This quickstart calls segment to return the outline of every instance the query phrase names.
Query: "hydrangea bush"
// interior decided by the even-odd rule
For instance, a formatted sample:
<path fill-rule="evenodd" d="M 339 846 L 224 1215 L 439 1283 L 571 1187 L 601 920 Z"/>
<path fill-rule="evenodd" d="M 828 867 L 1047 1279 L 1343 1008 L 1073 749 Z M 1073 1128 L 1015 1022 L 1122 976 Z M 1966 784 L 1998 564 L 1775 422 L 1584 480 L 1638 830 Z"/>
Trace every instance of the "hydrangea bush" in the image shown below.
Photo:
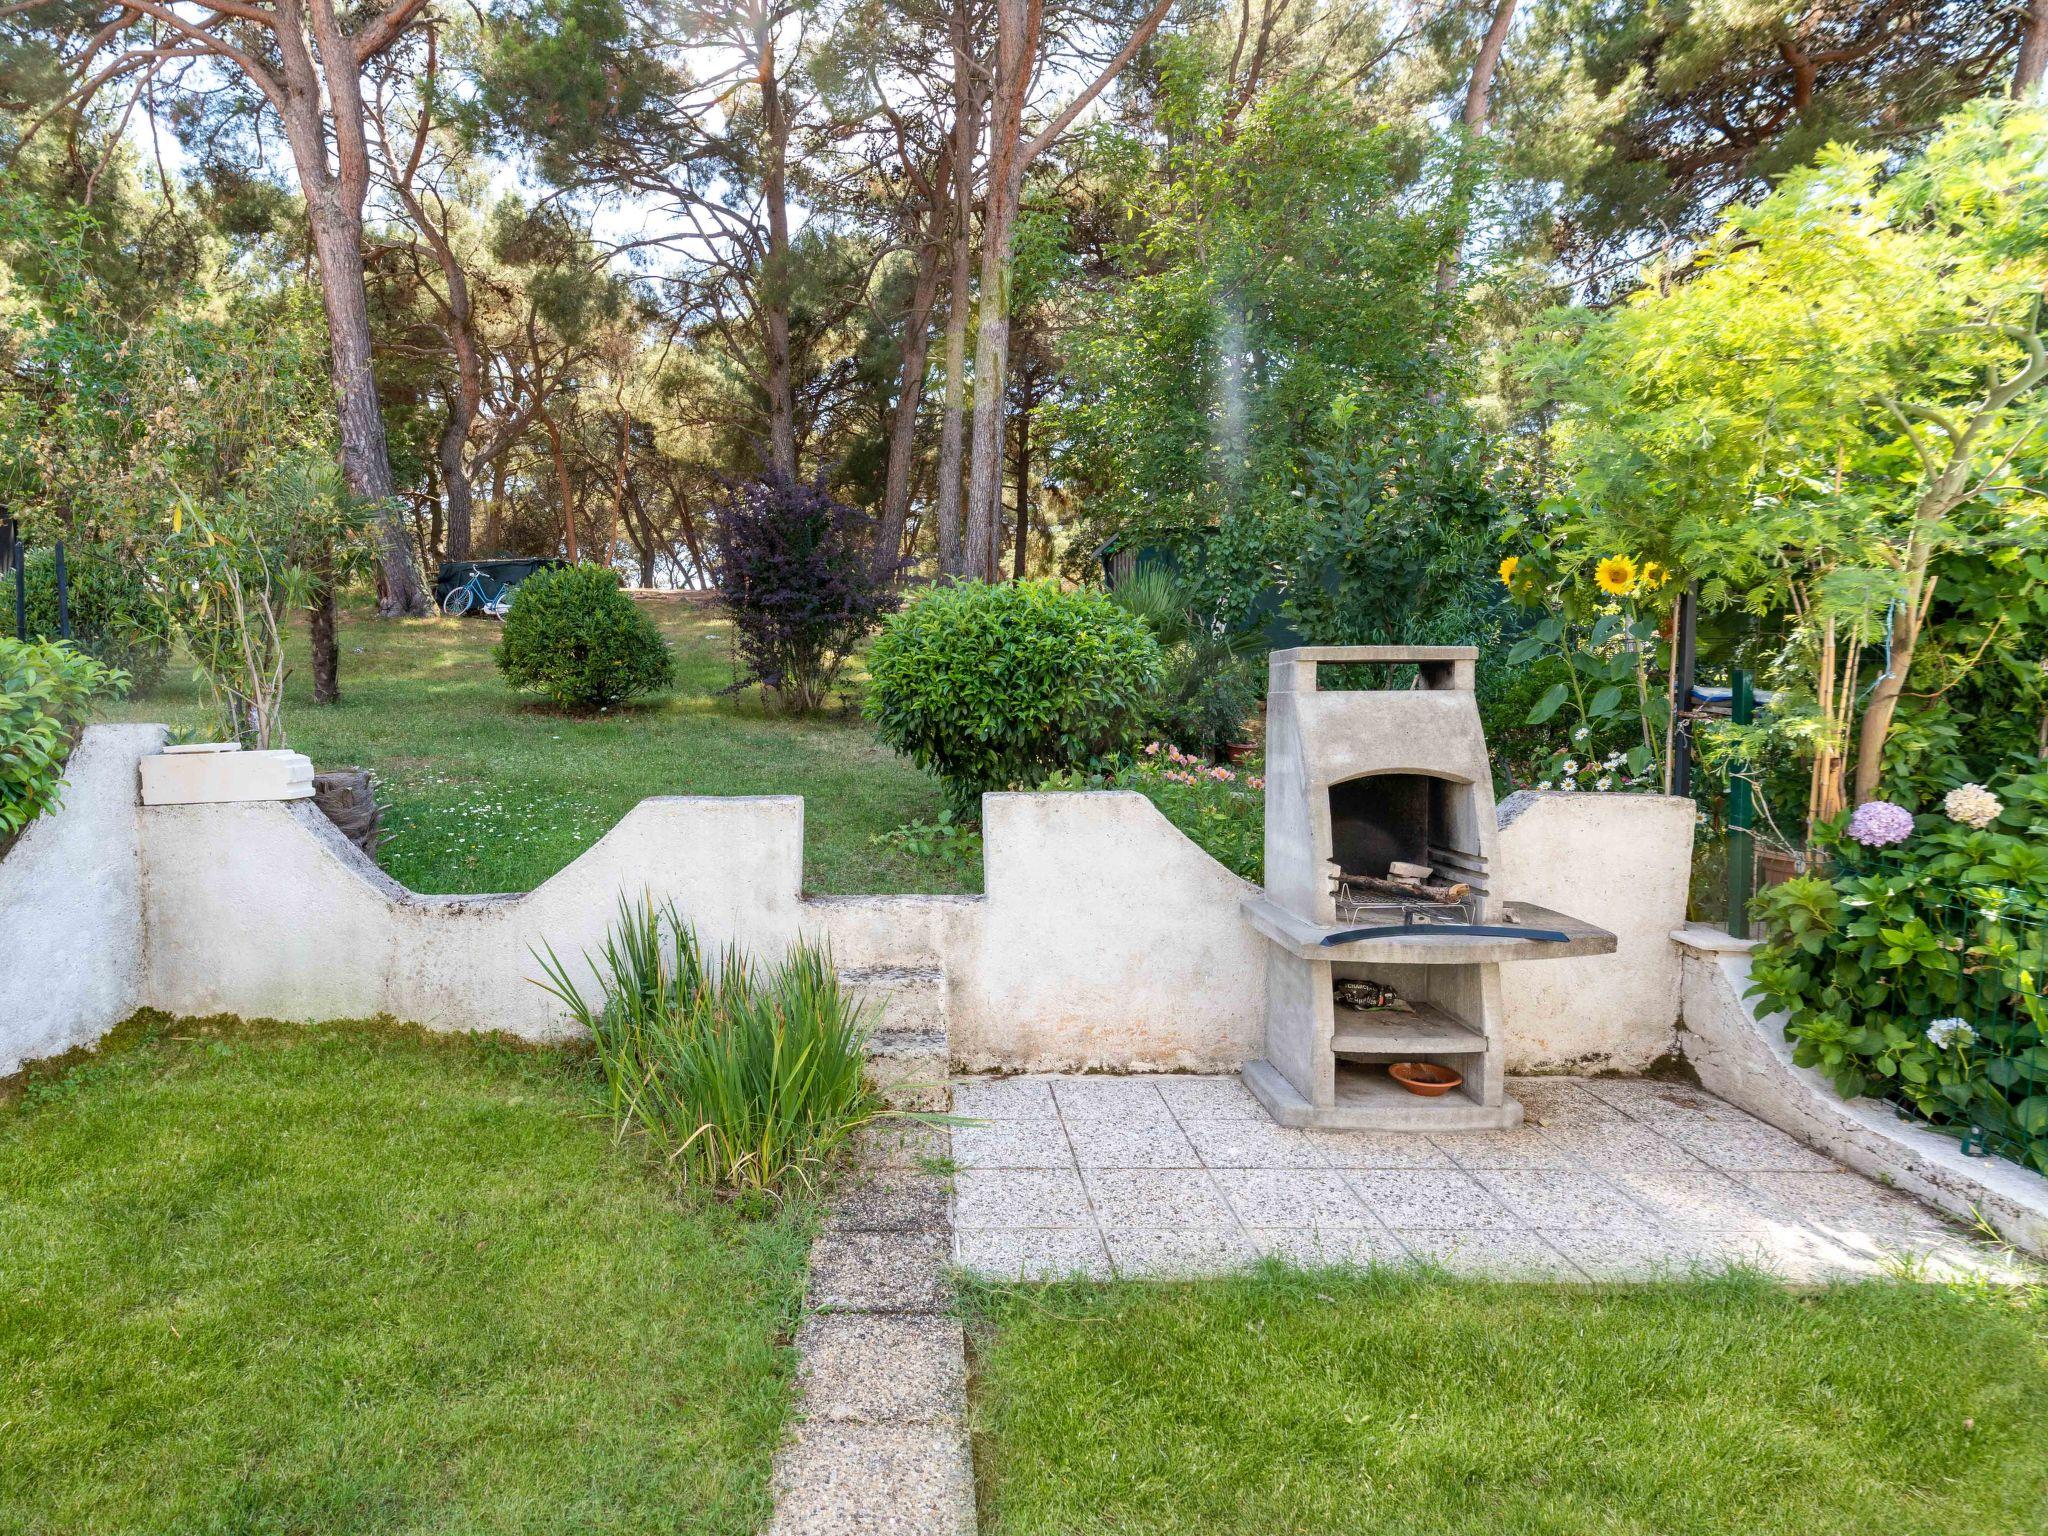
<path fill-rule="evenodd" d="M 1796 1063 L 1824 1071 L 1844 1096 L 1876 1095 L 1907 1105 L 1934 1126 L 1981 1139 L 2017 1160 L 2048 1173 L 2048 858 L 2048 773 L 2016 777 L 1998 794 L 1972 783 L 1947 794 L 1941 813 L 1919 816 L 1886 801 L 1867 802 L 1829 834 L 1834 872 L 1797 878 L 1763 893 L 1756 904 L 1769 938 L 1755 953 L 1752 994 L 1786 1015 Z"/>

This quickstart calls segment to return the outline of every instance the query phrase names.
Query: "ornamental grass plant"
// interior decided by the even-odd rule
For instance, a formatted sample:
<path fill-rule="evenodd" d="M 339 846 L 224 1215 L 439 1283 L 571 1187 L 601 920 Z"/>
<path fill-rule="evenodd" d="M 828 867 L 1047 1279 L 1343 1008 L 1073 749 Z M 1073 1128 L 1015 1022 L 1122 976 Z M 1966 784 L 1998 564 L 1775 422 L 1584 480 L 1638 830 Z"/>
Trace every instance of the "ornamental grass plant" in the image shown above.
<path fill-rule="evenodd" d="M 728 1193 L 810 1190 L 833 1153 L 861 1126 L 896 1112 L 888 1109 L 865 1075 L 865 1045 L 871 1030 L 864 1007 L 842 987 L 826 950 L 801 942 L 772 965 L 732 950 L 709 956 L 672 905 L 625 899 L 599 953 L 588 957 L 599 995 L 588 1001 L 551 948 L 544 951 L 542 984 L 589 1031 L 620 1132 L 636 1134 L 687 1184 Z"/>

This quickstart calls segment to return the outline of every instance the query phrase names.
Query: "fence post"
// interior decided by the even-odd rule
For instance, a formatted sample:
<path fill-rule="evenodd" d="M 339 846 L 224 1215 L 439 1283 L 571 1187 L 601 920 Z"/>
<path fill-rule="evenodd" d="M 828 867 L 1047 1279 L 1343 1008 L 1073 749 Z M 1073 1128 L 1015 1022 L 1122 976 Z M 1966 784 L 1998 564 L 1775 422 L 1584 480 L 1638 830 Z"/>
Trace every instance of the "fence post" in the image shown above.
<path fill-rule="evenodd" d="M 1672 743 L 1667 792 L 1676 796 L 1690 796 L 1692 792 L 1692 723 L 1690 717 L 1696 660 L 1696 616 L 1697 586 L 1694 582 L 1680 596 L 1675 617 L 1671 677 Z"/>
<path fill-rule="evenodd" d="M 54 543 L 54 576 L 58 606 L 59 636 L 64 640 L 73 639 L 69 606 L 68 573 L 64 543 L 60 536 Z"/>
<path fill-rule="evenodd" d="M 1728 773 L 1728 826 L 1727 843 L 1728 931 L 1733 938 L 1749 938 L 1749 909 L 1754 871 L 1753 800 L 1746 758 L 1730 762 Z M 1751 678 L 1745 670 L 1731 669 L 1730 721 L 1739 726 L 1749 725 L 1753 718 L 1753 698 Z"/>
<path fill-rule="evenodd" d="M 16 636 L 17 640 L 26 641 L 26 595 L 24 550 L 19 523 L 12 515 L 0 514 L 0 570 L 11 571 L 14 585 L 14 609 Z"/>

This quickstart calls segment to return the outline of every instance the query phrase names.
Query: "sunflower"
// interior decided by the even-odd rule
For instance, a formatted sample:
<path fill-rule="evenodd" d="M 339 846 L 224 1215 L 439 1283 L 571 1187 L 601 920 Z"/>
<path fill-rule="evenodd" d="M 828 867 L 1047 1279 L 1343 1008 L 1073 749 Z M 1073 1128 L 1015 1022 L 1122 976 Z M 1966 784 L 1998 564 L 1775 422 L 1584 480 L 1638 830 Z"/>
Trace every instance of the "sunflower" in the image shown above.
<path fill-rule="evenodd" d="M 1645 560 L 1639 574 L 1639 583 L 1642 589 L 1647 591 L 1661 588 L 1670 578 L 1670 573 L 1655 560 Z"/>
<path fill-rule="evenodd" d="M 1512 587 L 1520 564 L 1519 556 L 1510 555 L 1501 561 L 1498 568 L 1499 577 L 1503 585 Z"/>
<path fill-rule="evenodd" d="M 1626 555 L 1611 555 L 1600 560 L 1595 570 L 1595 581 L 1602 591 L 1612 596 L 1624 596 L 1630 593 L 1636 585 L 1638 574 L 1634 561 Z"/>

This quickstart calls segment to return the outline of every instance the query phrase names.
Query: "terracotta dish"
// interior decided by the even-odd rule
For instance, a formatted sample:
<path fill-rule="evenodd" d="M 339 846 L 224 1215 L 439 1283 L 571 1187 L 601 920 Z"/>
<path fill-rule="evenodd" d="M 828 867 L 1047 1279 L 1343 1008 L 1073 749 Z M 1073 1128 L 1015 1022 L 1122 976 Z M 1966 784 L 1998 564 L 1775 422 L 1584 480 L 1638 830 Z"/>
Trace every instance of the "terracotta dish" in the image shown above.
<path fill-rule="evenodd" d="M 1436 1064 L 1421 1062 L 1398 1062 L 1390 1065 L 1388 1070 L 1393 1079 L 1409 1092 L 1423 1097 L 1437 1097 L 1461 1086 L 1464 1080 L 1461 1074 L 1451 1068 Z"/>

